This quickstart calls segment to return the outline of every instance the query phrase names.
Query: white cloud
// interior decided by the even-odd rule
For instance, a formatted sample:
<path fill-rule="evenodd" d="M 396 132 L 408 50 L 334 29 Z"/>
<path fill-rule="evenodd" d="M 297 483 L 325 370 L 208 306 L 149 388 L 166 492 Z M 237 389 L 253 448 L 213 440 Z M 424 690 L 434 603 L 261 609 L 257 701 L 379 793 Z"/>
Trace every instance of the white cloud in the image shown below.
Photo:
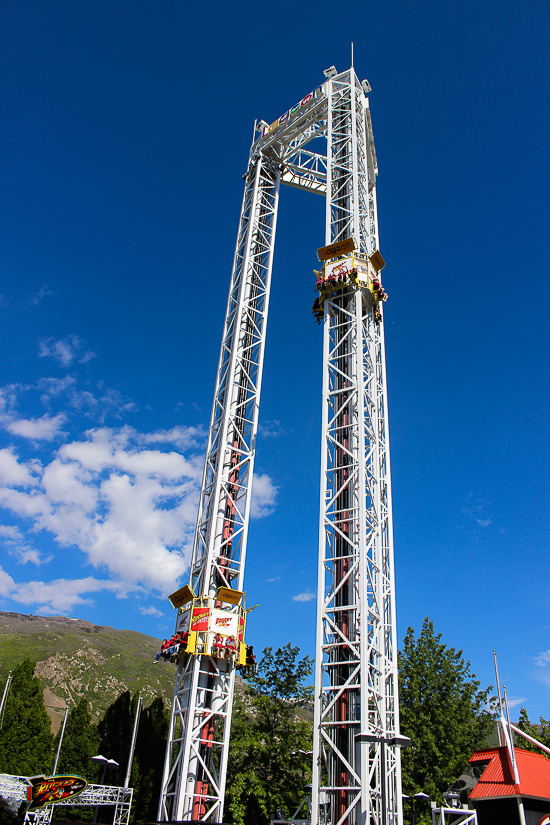
<path fill-rule="evenodd" d="M 63 400 L 67 406 L 76 412 L 92 419 L 96 419 L 103 424 L 106 418 L 110 416 L 120 420 L 125 413 L 136 411 L 136 406 L 133 401 L 116 390 L 108 388 L 104 389 L 101 381 L 97 387 L 99 393 L 95 394 L 88 390 L 78 390 L 75 376 L 68 374 L 61 379 L 50 377 L 40 379 L 36 387 L 41 394 L 40 399 L 44 406 L 49 407 L 53 401 Z M 170 437 L 165 440 L 170 441 Z"/>
<path fill-rule="evenodd" d="M 37 484 L 38 480 L 29 466 L 20 463 L 11 449 L 0 449 L 0 484 L 5 484 L 9 486 L 33 486 Z"/>
<path fill-rule="evenodd" d="M 44 416 L 43 419 L 31 419 L 31 425 L 19 414 L 19 399 L 26 401 L 28 395 L 37 392 L 41 403 L 49 410 L 54 403 L 62 404 L 73 412 L 103 424 L 108 417 L 120 420 L 124 415 L 137 409 L 135 403 L 116 390 L 103 387 L 102 381 L 97 384 L 97 395 L 88 390 L 78 390 L 75 376 L 67 375 L 61 379 L 52 377 L 42 378 L 34 385 L 12 384 L 0 388 L 0 424 L 17 434 L 24 434 L 15 431 L 21 429 L 27 432 L 33 424 L 36 430 L 36 422 L 47 422 L 49 416 Z M 185 428 L 181 427 L 170 431 L 161 431 L 158 440 L 170 441 L 170 432 L 183 439 L 185 434 Z M 66 411 L 60 414 L 67 418 Z M 194 438 L 189 438 L 190 444 Z M 189 428 L 196 432 L 196 428 Z"/>
<path fill-rule="evenodd" d="M 267 420 L 264 422 L 260 422 L 258 428 L 258 434 L 264 438 L 277 438 L 286 434 L 286 433 L 279 420 L 273 419 L 275 420 Z"/>
<path fill-rule="evenodd" d="M 71 335 L 66 338 L 57 341 L 52 338 L 41 339 L 39 343 L 39 357 L 51 357 L 63 367 L 69 367 L 75 360 L 79 363 L 84 364 L 96 357 L 96 354 L 90 351 L 84 351 L 84 342 L 75 335 Z"/>
<path fill-rule="evenodd" d="M 507 699 L 508 705 L 511 709 L 519 705 L 523 705 L 526 701 L 526 697 L 512 697 L 508 696 Z"/>
<path fill-rule="evenodd" d="M 18 397 L 20 393 L 29 389 L 29 385 L 13 384 L 0 387 L 0 414 L 3 419 L 8 419 L 14 415 L 17 405 Z"/>
<path fill-rule="evenodd" d="M 267 474 L 254 474 L 252 483 L 251 496 L 251 503 L 250 514 L 252 518 L 258 519 L 269 515 L 274 511 L 278 488 Z"/>
<path fill-rule="evenodd" d="M 54 400 L 66 393 L 76 385 L 76 378 L 67 373 L 63 378 L 49 377 L 43 378 L 38 381 L 37 387 L 41 394 L 40 399 L 44 406 L 48 406 Z"/>
<path fill-rule="evenodd" d="M 314 600 L 316 597 L 316 595 L 308 591 L 306 592 L 300 593 L 294 596 L 293 597 L 293 601 L 302 602 L 308 602 Z"/>
<path fill-rule="evenodd" d="M 169 430 L 162 430 L 142 436 L 143 443 L 147 444 L 152 443 L 170 443 L 182 450 L 197 446 L 205 440 L 206 435 L 203 429 L 199 427 L 187 427 L 177 426 Z"/>
<path fill-rule="evenodd" d="M 39 612 L 46 613 L 58 612 L 65 613 L 73 609 L 75 605 L 91 603 L 91 599 L 83 597 L 88 594 L 106 590 L 112 591 L 120 596 L 126 596 L 129 591 L 128 587 L 122 583 L 95 579 L 93 576 L 75 580 L 65 579 L 58 579 L 50 582 L 34 581 L 16 583 L 10 575 L 0 568 L 0 594 L 24 605 L 38 605 Z"/>
<path fill-rule="evenodd" d="M 40 418 L 30 419 L 17 419 L 10 421 L 5 425 L 7 430 L 12 434 L 33 440 L 42 440 L 49 441 L 53 440 L 67 420 L 65 413 L 61 413 L 53 417 L 46 414 Z"/>
<path fill-rule="evenodd" d="M 202 461 L 198 456 L 187 458 L 176 452 L 141 449 L 142 435 L 127 427 L 116 430 L 104 428 L 87 432 L 84 439 L 63 445 L 47 466 L 32 465 L 32 470 L 19 463 L 12 452 L 6 451 L 7 478 L 0 490 L 0 503 L 13 514 L 30 520 L 32 529 L 49 531 L 60 546 L 80 548 L 89 563 L 108 574 L 114 586 L 143 587 L 165 594 L 175 588 L 187 568 L 194 530 Z M 177 437 L 186 438 L 182 428 Z M 15 489 L 25 483 L 26 489 Z"/>
<path fill-rule="evenodd" d="M 44 297 L 50 296 L 53 294 L 47 286 L 48 285 L 44 285 L 31 297 L 30 302 L 31 305 L 37 305 L 42 301 Z"/>
<path fill-rule="evenodd" d="M 45 558 L 32 546 L 27 542 L 26 538 L 17 526 L 9 525 L 0 525 L 0 541 L 6 549 L 8 554 L 17 558 L 18 562 L 22 564 L 32 563 L 38 566 L 43 563 L 50 561 L 52 557 Z"/>
<path fill-rule="evenodd" d="M 546 665 L 550 663 L 550 649 L 542 652 L 535 657 L 534 660 L 535 665 L 539 667 L 546 667 Z"/>
<path fill-rule="evenodd" d="M 158 609 L 152 606 L 148 607 L 142 607 L 138 607 L 139 612 L 143 615 L 148 616 L 162 617 L 164 614 Z"/>
<path fill-rule="evenodd" d="M 45 377 L 33 385 L 16 384 L 0 387 L 0 425 L 11 434 L 25 438 L 20 451 L 12 447 L 0 450 L 0 505 L 9 516 L 0 534 L 6 557 L 23 564 L 43 564 L 50 560 L 36 536 L 43 533 L 54 549 L 57 571 L 70 559 L 66 580 L 21 582 L 11 566 L 0 572 L 0 595 L 45 612 L 67 612 L 75 605 L 89 602 L 94 593 L 107 590 L 120 597 L 132 591 L 165 595 L 178 587 L 188 568 L 195 528 L 197 503 L 202 476 L 205 433 L 202 428 L 179 426 L 145 434 L 128 425 L 112 428 L 102 424 L 107 416 L 120 418 L 135 407 L 133 401 L 99 383 L 93 391 L 80 389 L 74 376 L 68 374 L 61 378 Z M 257 474 L 253 481 L 251 513 L 255 519 L 270 514 L 275 505 L 278 488 L 267 474 Z M 86 354 L 82 342 L 75 335 L 60 342 L 49 338 L 41 344 L 43 357 L 53 357 L 67 367 Z M 74 427 L 79 415 L 101 424 L 53 449 L 52 440 L 65 428 Z M 35 442 L 42 442 L 40 450 L 49 449 L 49 457 L 41 462 L 27 457 Z M 42 417 L 21 414 L 38 401 L 47 410 Z M 79 564 L 90 566 L 77 578 L 72 578 Z"/>
<path fill-rule="evenodd" d="M 270 578 L 265 580 L 267 584 L 268 583 L 274 583 L 280 580 L 281 577 L 279 576 L 275 576 L 277 577 Z"/>
<path fill-rule="evenodd" d="M 483 528 L 486 528 L 492 524 L 492 519 L 488 518 L 486 519 L 481 519 L 475 518 L 476 522 Z"/>

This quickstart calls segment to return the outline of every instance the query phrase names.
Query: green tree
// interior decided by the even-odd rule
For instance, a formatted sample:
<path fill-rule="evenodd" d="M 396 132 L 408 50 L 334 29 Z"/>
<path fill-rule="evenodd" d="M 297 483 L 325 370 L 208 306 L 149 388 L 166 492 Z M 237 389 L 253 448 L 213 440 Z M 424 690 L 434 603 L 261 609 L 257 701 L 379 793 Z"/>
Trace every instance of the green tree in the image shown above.
<path fill-rule="evenodd" d="M 304 718 L 304 707 L 312 701 L 313 688 L 303 685 L 303 680 L 312 673 L 312 662 L 308 657 L 298 660 L 299 648 L 288 644 L 273 653 L 271 646 L 265 649 L 256 675 L 251 677 L 244 699 L 235 703 L 233 716 L 226 797 L 227 815 L 237 825 L 252 825 L 266 823 L 277 809 L 283 809 L 288 816 L 300 805 L 305 795 L 305 786 L 310 780 L 310 772 L 312 732 L 311 723 Z"/>
<path fill-rule="evenodd" d="M 99 734 L 96 727 L 92 722 L 87 699 L 82 698 L 78 704 L 70 710 L 65 728 L 60 757 L 57 769 L 57 774 L 73 774 L 86 778 L 89 782 L 96 778 L 96 771 L 91 759 L 94 755 L 98 754 Z M 54 752 L 57 752 L 61 730 L 61 728 L 55 739 L 55 745 Z"/>
<path fill-rule="evenodd" d="M 427 616 L 417 639 L 412 628 L 408 628 L 402 649 L 399 654 L 399 683 L 401 726 L 402 733 L 412 739 L 412 748 L 402 749 L 403 792 L 410 796 L 420 792 L 427 793 L 433 800 L 442 801 L 442 794 L 464 770 L 473 751 L 481 747 L 494 726 L 494 715 L 486 709 L 491 687 L 480 691 L 480 683 L 470 669 L 470 663 L 462 658 L 462 651 L 450 648 L 441 642 L 441 634 L 435 634 L 432 623 Z"/>
<path fill-rule="evenodd" d="M 113 771 L 108 774 L 105 781 L 114 784 L 117 778 L 122 785 L 126 772 L 138 699 L 137 693 L 133 698 L 128 690 L 120 694 L 117 698 L 107 709 L 103 718 L 98 724 L 97 728 L 100 737 L 99 752 L 107 758 L 115 760 L 119 765 L 118 771 Z"/>
<path fill-rule="evenodd" d="M 83 777 L 89 782 L 95 782 L 99 777 L 99 770 L 91 761 L 92 757 L 98 754 L 99 735 L 96 726 L 92 723 L 88 701 L 84 697 L 69 712 L 62 743 L 60 757 L 57 769 L 57 774 L 73 774 Z M 93 808 L 75 806 L 66 807 L 54 806 L 53 820 L 66 820 L 91 821 L 93 816 Z M 54 753 L 56 753 L 61 733 L 61 727 L 54 742 Z"/>
<path fill-rule="evenodd" d="M 156 820 L 161 787 L 169 723 L 169 714 L 164 705 L 163 698 L 157 697 L 149 706 L 142 711 L 140 718 L 133 765 L 130 783 L 134 790 L 134 794 L 131 817 L 131 822 L 150 822 Z"/>
<path fill-rule="evenodd" d="M 522 707 L 520 711 L 519 721 L 517 727 L 546 746 L 550 748 L 550 721 L 539 716 L 540 726 L 531 723 L 528 717 L 527 711 Z M 516 742 L 517 746 L 522 749 L 538 753 L 548 757 L 548 754 L 529 741 L 518 735 Z"/>
<path fill-rule="evenodd" d="M 49 772 L 53 763 L 52 752 L 53 737 L 51 731 L 51 723 L 43 704 L 43 690 L 39 679 L 34 674 L 35 664 L 26 658 L 12 672 L 13 677 L 6 703 L 2 729 L 0 733 L 0 772 L 25 776 L 30 776 Z"/>
<path fill-rule="evenodd" d="M 154 821 L 156 817 L 161 786 L 169 721 L 169 716 L 162 698 L 158 697 L 147 707 L 142 710 L 140 717 L 130 780 L 130 785 L 134 791 L 131 818 L 132 823 Z M 119 784 L 124 781 L 126 773 L 138 701 L 138 694 L 132 697 L 129 691 L 125 691 L 113 702 L 98 725 L 98 731 L 100 736 L 99 753 L 119 763 L 118 773 L 107 774 L 106 781 L 113 783 L 117 775 Z M 108 811 L 101 811 L 102 819 L 107 820 Z"/>

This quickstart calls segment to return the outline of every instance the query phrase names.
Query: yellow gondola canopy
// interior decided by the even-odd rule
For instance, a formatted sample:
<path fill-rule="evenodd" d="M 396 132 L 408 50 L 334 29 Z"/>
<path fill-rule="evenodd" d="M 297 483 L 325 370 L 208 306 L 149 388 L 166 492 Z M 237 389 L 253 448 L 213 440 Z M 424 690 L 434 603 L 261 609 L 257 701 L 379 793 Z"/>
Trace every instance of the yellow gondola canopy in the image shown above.
<path fill-rule="evenodd" d="M 377 273 L 379 273 L 386 265 L 384 260 L 379 250 L 377 250 L 369 256 L 369 260 Z"/>
<path fill-rule="evenodd" d="M 189 585 L 185 585 L 185 586 L 176 591 L 167 598 L 174 609 L 177 609 L 182 607 L 189 602 L 196 598 L 196 595 L 193 590 Z"/>
<path fill-rule="evenodd" d="M 243 595 L 243 591 L 240 591 L 225 587 L 219 587 L 217 591 L 216 598 L 218 601 L 234 605 L 238 605 Z"/>
<path fill-rule="evenodd" d="M 342 255 L 349 254 L 354 251 L 356 247 L 353 238 L 347 238 L 324 247 L 318 248 L 317 253 L 318 259 L 321 261 L 326 261 Z"/>

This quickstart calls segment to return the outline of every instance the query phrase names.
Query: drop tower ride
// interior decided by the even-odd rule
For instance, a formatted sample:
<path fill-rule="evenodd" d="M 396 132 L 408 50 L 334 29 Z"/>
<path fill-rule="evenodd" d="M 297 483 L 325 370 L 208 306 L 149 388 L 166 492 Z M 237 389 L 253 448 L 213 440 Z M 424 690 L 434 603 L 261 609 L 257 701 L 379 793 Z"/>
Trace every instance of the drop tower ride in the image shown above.
<path fill-rule="evenodd" d="M 377 165 L 366 81 L 360 82 L 353 67 L 339 74 L 333 66 L 325 72 L 326 81 L 272 123 L 256 122 L 247 172 L 216 383 L 189 583 L 170 598 L 178 609 L 176 630 L 186 634 L 180 647 L 158 820 L 222 822 L 235 670 L 246 661 L 244 571 L 270 287 L 280 185 L 285 184 L 326 196 L 325 245 L 321 250 L 314 313 L 323 326 L 322 445 L 312 799 L 312 823 L 338 825 L 398 825 L 402 824 L 400 747 L 408 743 L 399 732 L 391 490 L 384 334 L 382 304 L 387 296 L 381 284 L 382 257 L 379 252 L 376 195 Z"/>

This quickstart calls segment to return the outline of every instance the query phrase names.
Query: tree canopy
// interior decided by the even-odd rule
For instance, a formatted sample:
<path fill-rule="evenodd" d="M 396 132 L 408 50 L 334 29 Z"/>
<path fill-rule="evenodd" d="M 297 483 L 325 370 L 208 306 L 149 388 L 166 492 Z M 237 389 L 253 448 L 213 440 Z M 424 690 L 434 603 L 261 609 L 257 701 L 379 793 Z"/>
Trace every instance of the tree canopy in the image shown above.
<path fill-rule="evenodd" d="M 234 708 L 229 759 L 226 804 L 226 816 L 237 825 L 253 825 L 267 823 L 276 810 L 283 810 L 286 816 L 293 814 L 305 797 L 305 786 L 310 780 L 312 726 L 307 717 L 307 706 L 312 700 L 313 688 L 303 685 L 303 680 L 312 673 L 312 661 L 307 657 L 299 659 L 299 648 L 288 644 L 274 652 L 271 647 L 265 648 L 256 675 L 250 677 L 244 700 L 237 700 Z"/>
<path fill-rule="evenodd" d="M 550 720 L 546 720 L 542 716 L 538 718 L 541 725 L 531 724 L 526 710 L 523 706 L 520 710 L 519 721 L 517 727 L 546 746 L 550 748 Z M 517 737 L 517 746 L 525 750 L 538 753 L 548 757 L 549 755 L 532 743 L 522 737 Z"/>
<path fill-rule="evenodd" d="M 134 797 L 131 815 L 131 822 L 150 822 L 156 820 L 161 787 L 169 723 L 169 714 L 164 705 L 163 698 L 157 697 L 148 707 L 143 709 L 140 718 L 135 752 L 130 781 L 130 785 L 134 788 Z"/>
<path fill-rule="evenodd" d="M 49 772 L 53 762 L 52 749 L 53 739 L 50 720 L 44 707 L 43 698 L 43 690 L 39 679 L 34 674 L 35 664 L 26 658 L 13 670 L 12 681 L 6 703 L 2 727 L 0 734 L 0 772 L 17 775 L 30 776 Z M 0 689 L 3 692 L 5 680 Z"/>
<path fill-rule="evenodd" d="M 57 771 L 58 774 L 74 774 L 85 778 L 91 781 L 94 766 L 91 760 L 94 755 L 98 754 L 99 737 L 96 726 L 92 722 L 87 700 L 83 697 L 78 704 L 70 710 L 67 719 Z M 62 727 L 55 738 L 54 753 L 56 752 L 61 734 Z"/>
<path fill-rule="evenodd" d="M 408 628 L 399 657 L 399 679 L 401 726 L 402 733 L 412 739 L 412 748 L 402 750 L 403 792 L 410 796 L 423 791 L 433 800 L 442 801 L 442 794 L 465 769 L 474 750 L 481 748 L 494 726 L 494 716 L 487 708 L 491 686 L 480 691 L 480 683 L 470 669 L 470 663 L 462 658 L 462 651 L 441 643 L 441 634 L 435 634 L 432 622 L 426 617 L 417 639 L 413 628 Z"/>

